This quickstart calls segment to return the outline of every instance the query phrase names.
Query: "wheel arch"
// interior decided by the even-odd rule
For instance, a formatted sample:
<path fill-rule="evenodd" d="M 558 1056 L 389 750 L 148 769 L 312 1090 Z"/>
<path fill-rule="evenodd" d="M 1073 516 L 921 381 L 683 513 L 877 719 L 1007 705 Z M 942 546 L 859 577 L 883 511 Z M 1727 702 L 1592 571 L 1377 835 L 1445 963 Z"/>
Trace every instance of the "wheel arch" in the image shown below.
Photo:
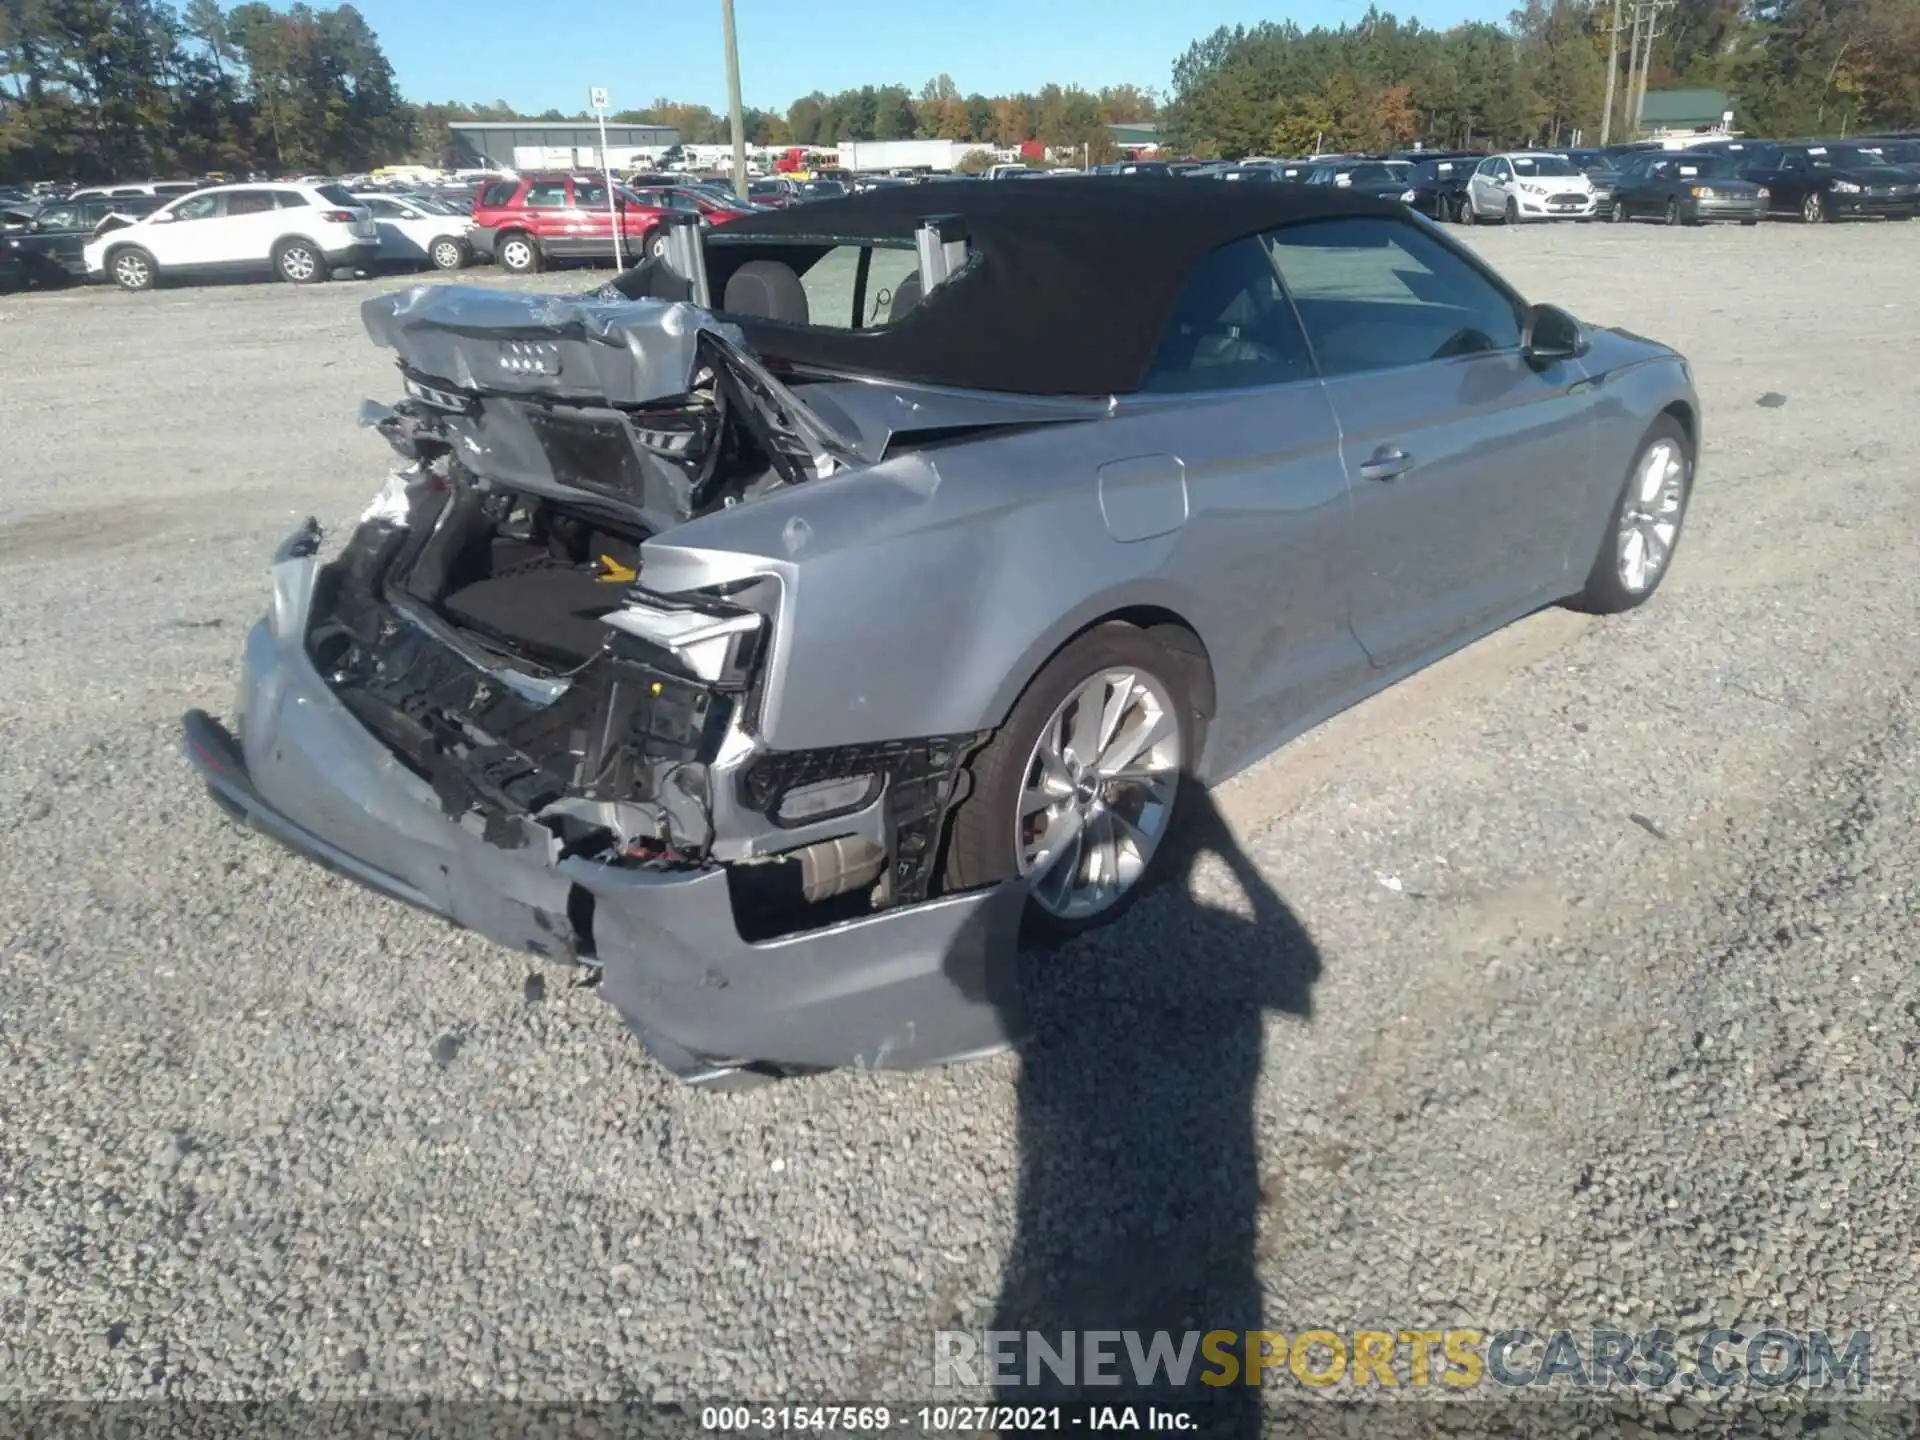
<path fill-rule="evenodd" d="M 308 235 L 298 232 L 288 232 L 277 237 L 270 246 L 268 254 L 270 259 L 276 258 L 284 247 L 293 243 L 305 244 L 314 250 L 321 258 L 324 264 L 325 251 L 323 246 Z"/>
<path fill-rule="evenodd" d="M 1177 608 L 1158 600 L 1110 603 L 1091 615 L 1082 615 L 1049 631 L 1046 637 L 1027 651 L 995 696 L 989 718 L 994 730 L 1004 725 L 1020 697 L 1057 654 L 1085 634 L 1104 625 L 1117 623 L 1138 629 L 1167 649 L 1179 664 L 1196 721 L 1196 763 L 1203 754 L 1206 729 L 1217 713 L 1218 695 L 1213 656 L 1197 628 Z"/>
<path fill-rule="evenodd" d="M 1660 414 L 1673 418 L 1682 427 L 1693 459 L 1697 460 L 1699 448 L 1698 416 L 1691 402 L 1681 399 L 1672 401 L 1661 410 Z"/>

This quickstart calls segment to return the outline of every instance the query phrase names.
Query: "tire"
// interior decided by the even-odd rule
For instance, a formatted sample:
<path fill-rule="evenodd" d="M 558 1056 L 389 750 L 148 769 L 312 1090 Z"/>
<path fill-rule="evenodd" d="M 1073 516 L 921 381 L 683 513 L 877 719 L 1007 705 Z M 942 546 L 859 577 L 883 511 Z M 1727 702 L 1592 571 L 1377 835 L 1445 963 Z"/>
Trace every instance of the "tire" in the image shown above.
<path fill-rule="evenodd" d="M 1065 645 L 1028 683 L 1005 722 L 966 767 L 972 787 L 954 815 L 944 860 L 944 886 L 951 892 L 1018 878 L 1027 867 L 1037 872 L 1026 911 L 1029 930 L 1062 939 L 1112 921 L 1151 884 L 1177 820 L 1180 791 L 1195 754 L 1196 719 L 1187 680 L 1195 657 L 1183 656 L 1134 626 L 1114 621 L 1088 630 Z M 1118 718 L 1108 752 L 1149 725 L 1166 733 L 1145 752 L 1155 762 L 1154 801 L 1144 786 L 1101 792 L 1094 765 L 1079 770 L 1083 758 L 1071 746 L 1074 719 L 1096 719 L 1079 698 L 1104 677 L 1110 687 L 1122 673 L 1135 677 L 1127 707 Z M 1133 868 L 1107 897 L 1071 883 L 1095 863 L 1079 846 L 1082 838 L 1111 835 L 1116 869 Z M 1040 749 L 1044 736 L 1066 760 L 1067 768 L 1056 770 L 1059 797 L 1050 808 L 1022 817 L 1023 797 L 1048 791 Z M 1080 815 L 1068 869 L 1038 865 L 1046 853 L 1038 843 L 1048 826 L 1071 822 Z M 1127 819 L 1135 833 L 1149 840 L 1145 852 L 1112 823 L 1114 814 Z"/>
<path fill-rule="evenodd" d="M 643 253 L 646 259 L 659 259 L 666 254 L 668 236 L 664 230 L 657 228 L 649 233 L 643 243 Z"/>
<path fill-rule="evenodd" d="M 1664 223 L 1670 227 L 1675 227 L 1681 224 L 1681 218 L 1677 200 L 1669 198 L 1665 212 Z"/>
<path fill-rule="evenodd" d="M 513 274 L 528 274 L 538 272 L 544 268 L 544 257 L 536 240 L 523 232 L 513 231 L 501 236 L 496 244 L 496 257 L 501 269 Z"/>
<path fill-rule="evenodd" d="M 1743 228 L 1749 228 L 1756 227 L 1759 223 L 1757 219 L 1747 219 L 1740 222 Z"/>
<path fill-rule="evenodd" d="M 120 288 L 133 293 L 152 289 L 158 281 L 157 265 L 150 253 L 136 246 L 128 246 L 111 252 L 107 258 L 105 268 Z"/>
<path fill-rule="evenodd" d="M 301 285 L 323 283 L 331 278 L 331 270 L 322 251 L 310 241 L 298 239 L 281 242 L 274 251 L 273 262 L 275 273 L 284 281 Z"/>
<path fill-rule="evenodd" d="M 1628 220 L 1626 209 L 1623 202 L 1615 199 L 1609 213 L 1609 222 L 1616 224 L 1625 224 Z"/>
<path fill-rule="evenodd" d="M 1655 593 L 1671 568 L 1672 554 L 1679 544 L 1690 505 L 1695 458 L 1684 428 L 1669 414 L 1656 419 L 1637 447 L 1609 517 L 1608 526 L 1582 590 L 1566 603 L 1571 608 L 1593 614 L 1617 614 L 1639 607 Z M 1658 515 L 1672 527 L 1657 567 L 1635 584 L 1629 562 L 1628 515 L 1633 512 Z M 1651 501 L 1644 500 L 1647 466 L 1659 447 L 1669 447 L 1669 455 L 1679 463 L 1678 475 L 1665 478 Z M 1645 554 L 1647 523 L 1634 527 L 1641 531 L 1641 551 Z M 1667 513 L 1663 504 L 1672 494 L 1675 506 Z"/>
<path fill-rule="evenodd" d="M 1520 214 L 1517 200 L 1509 196 L 1503 215 L 1502 223 L 1510 226 L 1520 224 Z"/>
<path fill-rule="evenodd" d="M 428 248 L 429 260 L 433 267 L 440 270 L 458 270 L 465 264 L 466 256 L 465 247 L 456 239 L 444 236 L 435 239 Z"/>
<path fill-rule="evenodd" d="M 1831 218 L 1818 192 L 1807 195 L 1801 208 L 1801 215 L 1804 223 L 1828 223 Z"/>

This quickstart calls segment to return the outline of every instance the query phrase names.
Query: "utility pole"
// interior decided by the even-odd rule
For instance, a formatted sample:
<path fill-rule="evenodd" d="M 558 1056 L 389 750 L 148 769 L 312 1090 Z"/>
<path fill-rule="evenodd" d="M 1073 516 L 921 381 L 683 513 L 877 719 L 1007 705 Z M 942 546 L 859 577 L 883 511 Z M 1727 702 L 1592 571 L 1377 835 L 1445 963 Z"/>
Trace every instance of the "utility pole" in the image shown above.
<path fill-rule="evenodd" d="M 1610 44 L 1609 59 L 1599 145 L 1603 148 L 1609 144 L 1614 108 L 1618 61 L 1619 41 L 1622 25 L 1621 0 L 1613 0 L 1612 13 L 1612 23 L 1609 34 Z"/>
<path fill-rule="evenodd" d="M 1658 28 L 1660 13 L 1671 7 L 1675 0 L 1647 0 L 1644 44 L 1640 55 L 1637 93 L 1630 85 L 1629 98 L 1632 109 L 1632 126 L 1636 139 L 1641 127 L 1645 101 L 1649 82 L 1653 42 L 1669 32 Z"/>
<path fill-rule="evenodd" d="M 1632 30 L 1629 49 L 1625 99 L 1622 120 L 1624 138 L 1629 141 L 1638 139 L 1638 118 L 1635 103 L 1639 57 L 1647 5 L 1640 0 L 1635 0 L 1632 16 Z"/>
<path fill-rule="evenodd" d="M 721 0 L 733 155 L 733 181 L 736 194 L 744 201 L 748 195 L 748 187 L 743 110 L 733 0 Z"/>

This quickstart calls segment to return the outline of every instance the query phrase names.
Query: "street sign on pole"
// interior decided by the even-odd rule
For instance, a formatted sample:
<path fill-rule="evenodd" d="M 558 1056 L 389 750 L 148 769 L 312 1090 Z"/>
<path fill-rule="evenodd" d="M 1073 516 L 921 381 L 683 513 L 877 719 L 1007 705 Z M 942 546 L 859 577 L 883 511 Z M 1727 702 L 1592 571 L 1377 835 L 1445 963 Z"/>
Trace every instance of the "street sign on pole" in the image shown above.
<path fill-rule="evenodd" d="M 605 87 L 592 87 L 589 92 L 590 108 L 596 113 L 599 131 L 601 164 L 604 171 L 616 269 L 625 269 L 621 217 L 606 130 L 606 111 L 609 107 L 609 93 Z"/>

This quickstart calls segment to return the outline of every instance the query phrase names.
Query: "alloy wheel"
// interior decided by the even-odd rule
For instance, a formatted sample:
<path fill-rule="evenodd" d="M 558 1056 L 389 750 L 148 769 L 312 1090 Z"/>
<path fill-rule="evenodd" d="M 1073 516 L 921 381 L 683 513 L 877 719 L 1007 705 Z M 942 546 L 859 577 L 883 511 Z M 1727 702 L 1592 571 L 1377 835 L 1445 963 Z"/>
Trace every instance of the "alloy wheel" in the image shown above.
<path fill-rule="evenodd" d="M 1610 218 L 1611 223 L 1625 223 L 1627 218 L 1624 203 L 1616 199 L 1611 207 Z"/>
<path fill-rule="evenodd" d="M 1828 219 L 1825 207 L 1818 193 L 1808 194 L 1803 204 L 1803 218 L 1808 223 L 1823 223 Z"/>
<path fill-rule="evenodd" d="M 1015 837 L 1020 873 L 1030 877 L 1032 899 L 1056 918 L 1079 921 L 1111 908 L 1140 879 L 1166 833 L 1178 794 L 1182 758 L 1180 723 L 1167 685 L 1142 669 L 1117 667 L 1104 669 L 1084 682 L 1057 708 L 1040 733 L 1024 772 Z"/>
<path fill-rule="evenodd" d="M 501 249 L 501 262 L 508 270 L 519 271 L 531 268 L 533 256 L 531 244 L 525 240 L 515 239 L 507 242 Z"/>
<path fill-rule="evenodd" d="M 136 253 L 125 253 L 115 258 L 114 269 L 116 280 L 124 287 L 130 289 L 144 288 L 151 281 L 151 270 L 144 257 Z"/>
<path fill-rule="evenodd" d="M 442 240 L 435 245 L 432 258 L 437 267 L 443 269 L 457 269 L 461 260 L 460 248 L 452 241 Z"/>
<path fill-rule="evenodd" d="M 1651 588 L 1663 570 L 1675 542 L 1686 497 L 1686 459 L 1678 443 L 1671 439 L 1661 439 L 1649 447 L 1636 471 L 1622 507 L 1617 540 L 1617 554 L 1621 586 L 1637 595 Z"/>
<path fill-rule="evenodd" d="M 317 261 L 312 251 L 303 246 L 295 245 L 283 251 L 280 264 L 283 275 L 288 279 L 297 283 L 312 279 L 317 269 Z"/>

